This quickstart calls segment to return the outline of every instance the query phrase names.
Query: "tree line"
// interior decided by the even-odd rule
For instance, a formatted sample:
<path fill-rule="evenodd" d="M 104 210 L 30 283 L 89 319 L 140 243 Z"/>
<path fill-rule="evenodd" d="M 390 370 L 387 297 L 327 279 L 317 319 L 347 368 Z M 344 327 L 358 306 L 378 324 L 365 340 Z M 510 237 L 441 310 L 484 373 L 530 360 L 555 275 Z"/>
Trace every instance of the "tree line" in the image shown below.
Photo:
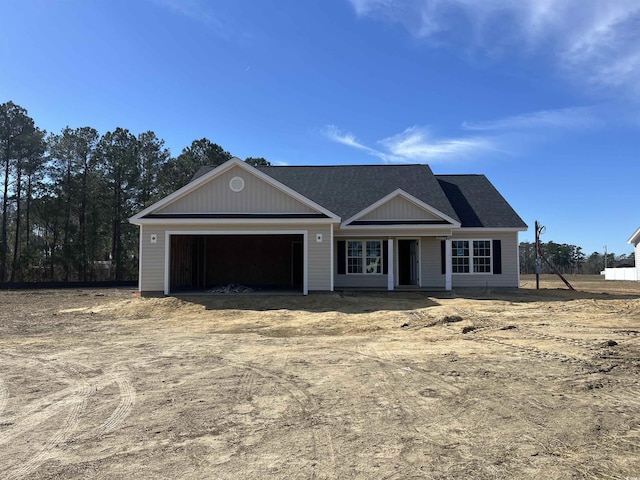
<path fill-rule="evenodd" d="M 199 167 L 219 165 L 232 158 L 231 154 L 206 138 L 195 140 L 175 158 L 152 130 L 137 134 L 120 127 L 101 135 L 92 127 L 64 128 L 58 133 L 49 133 L 38 127 L 24 108 L 10 101 L 0 105 L 0 198 L 2 205 L 0 232 L 0 282 L 125 280 L 136 280 L 138 272 L 138 227 L 128 223 L 129 217 L 189 182 Z M 593 253 L 587 257 L 579 246 L 549 242 L 541 244 L 545 255 L 563 273 L 597 274 L 605 267 L 625 263 L 633 264 L 633 254 L 623 255 Z M 520 267 L 522 273 L 535 273 L 535 243 L 521 242 L 520 247 Z M 270 165 L 263 157 L 248 157 L 245 161 L 253 165 Z M 543 262 L 542 273 L 551 273 L 550 268 Z"/>
<path fill-rule="evenodd" d="M 545 243 L 541 243 L 541 247 L 546 258 L 554 264 L 562 274 L 599 274 L 605 267 L 628 266 L 634 266 L 634 253 L 617 255 L 613 253 L 602 254 L 598 252 L 593 252 L 587 257 L 580 246 L 565 244 L 560 244 L 550 241 Z M 519 250 L 520 254 L 520 271 L 524 274 L 536 274 L 536 244 L 531 242 L 521 242 Z M 542 262 L 540 273 L 554 273 L 546 263 Z"/>
<path fill-rule="evenodd" d="M 164 141 L 150 130 L 136 135 L 121 126 L 101 135 L 92 127 L 64 128 L 58 133 L 49 133 L 38 127 L 24 108 L 10 101 L 0 105 L 0 169 L 2 213 L 0 228 L 0 282 L 125 280 L 136 279 L 138 274 L 138 227 L 127 222 L 130 216 L 186 184 L 200 167 L 219 165 L 232 158 L 231 154 L 206 138 L 195 140 L 176 157 L 172 156 Z M 253 165 L 270 165 L 263 157 L 249 157 L 245 161 Z"/>

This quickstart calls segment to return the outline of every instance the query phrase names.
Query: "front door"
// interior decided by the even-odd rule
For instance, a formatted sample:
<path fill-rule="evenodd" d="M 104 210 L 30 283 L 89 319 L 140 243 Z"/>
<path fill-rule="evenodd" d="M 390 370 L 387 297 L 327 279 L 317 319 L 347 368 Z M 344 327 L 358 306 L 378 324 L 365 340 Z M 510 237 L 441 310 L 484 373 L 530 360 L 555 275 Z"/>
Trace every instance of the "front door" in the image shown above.
<path fill-rule="evenodd" d="M 398 265 L 399 285 L 418 285 L 419 281 L 419 267 L 418 244 L 418 240 L 410 240 L 400 239 L 398 242 Z"/>

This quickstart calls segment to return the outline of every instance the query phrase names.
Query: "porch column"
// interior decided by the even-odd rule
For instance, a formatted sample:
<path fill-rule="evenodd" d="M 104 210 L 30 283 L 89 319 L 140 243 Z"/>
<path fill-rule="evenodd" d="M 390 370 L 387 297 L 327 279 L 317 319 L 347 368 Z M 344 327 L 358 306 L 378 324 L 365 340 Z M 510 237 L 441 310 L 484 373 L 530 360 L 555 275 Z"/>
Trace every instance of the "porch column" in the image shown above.
<path fill-rule="evenodd" d="M 452 288 L 452 243 L 450 239 L 446 239 L 445 242 L 445 290 L 450 291 Z"/>
<path fill-rule="evenodd" d="M 387 240 L 388 244 L 388 252 L 386 261 L 388 265 L 388 283 L 387 287 L 389 291 L 394 290 L 394 265 L 393 258 L 394 260 L 393 244 L 393 240 L 394 239 L 390 238 Z"/>

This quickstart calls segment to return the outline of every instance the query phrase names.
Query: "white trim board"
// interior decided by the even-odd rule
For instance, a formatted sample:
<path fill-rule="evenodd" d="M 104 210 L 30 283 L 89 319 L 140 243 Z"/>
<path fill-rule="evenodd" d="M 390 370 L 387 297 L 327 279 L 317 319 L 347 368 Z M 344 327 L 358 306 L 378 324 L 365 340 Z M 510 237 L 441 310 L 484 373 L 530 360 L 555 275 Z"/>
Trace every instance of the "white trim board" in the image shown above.
<path fill-rule="evenodd" d="M 328 218 L 314 218 L 310 219 L 290 218 L 275 218 L 271 219 L 259 218 L 252 219 L 240 218 L 229 218 L 225 219 L 211 218 L 149 218 L 134 221 L 136 225 L 163 225 L 167 226 L 190 225 L 220 225 L 231 224 L 235 225 L 239 224 L 243 225 L 248 224 L 252 225 L 295 224 L 320 224 L 337 223 L 339 222 Z"/>

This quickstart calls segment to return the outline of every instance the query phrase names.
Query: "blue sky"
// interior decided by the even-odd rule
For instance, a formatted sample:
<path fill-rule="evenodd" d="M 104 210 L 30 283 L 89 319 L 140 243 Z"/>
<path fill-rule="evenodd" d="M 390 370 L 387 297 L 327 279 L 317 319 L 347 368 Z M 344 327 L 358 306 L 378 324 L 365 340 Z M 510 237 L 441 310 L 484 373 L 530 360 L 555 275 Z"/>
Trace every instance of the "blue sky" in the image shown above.
<path fill-rule="evenodd" d="M 530 227 L 520 240 L 533 241 L 535 219 L 548 228 L 542 240 L 581 245 L 586 254 L 606 249 L 619 255 L 633 251 L 626 241 L 640 225 L 640 3 L 635 0 L 241 0 L 228 1 L 204 0 L 0 0 L 0 103 L 11 100 L 25 108 L 40 127 L 55 133 L 66 127 L 92 126 L 102 133 L 120 126 L 137 133 L 152 129 L 176 155 L 194 139 L 206 137 L 238 157 L 263 156 L 275 164 L 429 163 L 435 173 L 481 173 L 487 175 Z"/>

